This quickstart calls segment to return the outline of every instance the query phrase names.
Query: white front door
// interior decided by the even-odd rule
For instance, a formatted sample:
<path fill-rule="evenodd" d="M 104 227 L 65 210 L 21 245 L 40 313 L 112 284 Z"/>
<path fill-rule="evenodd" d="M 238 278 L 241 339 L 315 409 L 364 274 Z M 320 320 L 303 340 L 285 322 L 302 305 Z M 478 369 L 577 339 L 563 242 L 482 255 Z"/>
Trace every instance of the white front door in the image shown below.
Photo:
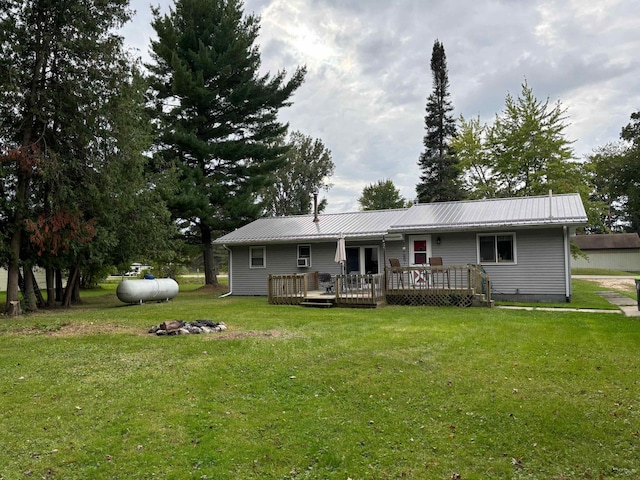
<path fill-rule="evenodd" d="M 432 255 L 431 235 L 426 235 L 424 236 L 410 236 L 410 246 L 409 251 L 410 255 L 409 260 L 409 265 L 426 265 L 429 259 Z"/>

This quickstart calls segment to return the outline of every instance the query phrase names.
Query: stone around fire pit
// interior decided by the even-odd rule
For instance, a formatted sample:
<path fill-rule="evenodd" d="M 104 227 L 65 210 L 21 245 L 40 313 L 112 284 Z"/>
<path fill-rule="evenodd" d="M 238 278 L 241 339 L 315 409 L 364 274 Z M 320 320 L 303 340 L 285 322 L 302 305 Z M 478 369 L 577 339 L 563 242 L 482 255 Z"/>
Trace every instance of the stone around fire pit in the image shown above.
<path fill-rule="evenodd" d="M 193 321 L 187 322 L 180 320 L 173 320 L 164 322 L 156 326 L 151 327 L 148 332 L 159 336 L 166 335 L 208 334 L 223 331 L 227 329 L 227 325 L 223 322 L 216 322 L 206 319 L 199 319 Z"/>

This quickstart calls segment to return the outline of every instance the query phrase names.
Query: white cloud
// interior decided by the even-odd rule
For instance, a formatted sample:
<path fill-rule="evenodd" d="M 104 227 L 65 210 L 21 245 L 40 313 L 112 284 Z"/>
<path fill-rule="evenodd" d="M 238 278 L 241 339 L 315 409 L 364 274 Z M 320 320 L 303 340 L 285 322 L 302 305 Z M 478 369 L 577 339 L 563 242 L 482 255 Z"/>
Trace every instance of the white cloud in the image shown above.
<path fill-rule="evenodd" d="M 453 2 L 445 0 L 359 0 L 246 0 L 245 11 L 261 15 L 260 46 L 264 71 L 293 70 L 300 65 L 308 66 L 307 80 L 294 96 L 294 105 L 280 113 L 293 129 L 322 140 L 331 151 L 337 168 L 332 181 L 334 187 L 327 194 L 329 212 L 358 209 L 357 200 L 364 186 L 390 177 L 406 198 L 413 199 L 419 174 L 417 160 L 423 146 L 425 102 L 432 89 L 429 65 L 433 42 L 437 37 L 444 45 L 449 68 L 450 90 L 456 116 L 474 117 L 480 115 L 483 122 L 490 122 L 503 108 L 506 93 L 517 95 L 525 78 L 539 99 L 559 100 L 569 113 L 568 138 L 576 140 L 574 151 L 580 158 L 599 145 L 616 140 L 631 113 L 640 109 L 639 73 L 640 21 L 635 0 L 464 0 Z M 145 39 L 152 34 L 147 6 L 140 0 L 132 1 L 139 12 L 134 25 L 126 30 L 128 41 L 146 53 Z M 160 5 L 166 12 L 167 0 Z"/>

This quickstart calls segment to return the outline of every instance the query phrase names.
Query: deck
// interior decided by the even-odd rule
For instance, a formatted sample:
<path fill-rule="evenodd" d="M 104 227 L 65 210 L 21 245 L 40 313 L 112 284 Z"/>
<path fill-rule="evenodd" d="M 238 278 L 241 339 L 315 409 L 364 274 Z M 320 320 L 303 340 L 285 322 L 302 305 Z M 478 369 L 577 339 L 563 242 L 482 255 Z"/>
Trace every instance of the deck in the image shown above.
<path fill-rule="evenodd" d="M 338 306 L 353 307 L 375 307 L 386 304 L 403 305 L 460 306 L 458 307 L 492 306 L 490 282 L 488 275 L 477 265 L 447 265 L 434 267 L 429 266 L 387 267 L 384 274 L 335 275 L 330 282 L 320 282 L 318 272 L 306 274 L 269 275 L 268 295 L 270 304 L 300 305 L 322 307 Z"/>

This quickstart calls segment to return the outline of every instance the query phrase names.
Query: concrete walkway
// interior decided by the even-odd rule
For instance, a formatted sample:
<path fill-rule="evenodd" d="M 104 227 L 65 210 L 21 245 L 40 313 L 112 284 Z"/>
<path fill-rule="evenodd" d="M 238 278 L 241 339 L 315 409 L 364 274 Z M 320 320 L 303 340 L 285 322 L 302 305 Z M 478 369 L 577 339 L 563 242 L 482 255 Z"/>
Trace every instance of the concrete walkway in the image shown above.
<path fill-rule="evenodd" d="M 526 307 L 512 306 L 498 306 L 494 308 L 520 310 L 536 310 L 543 311 L 566 312 L 582 312 L 591 313 L 614 314 L 623 314 L 629 317 L 640 317 L 640 312 L 636 300 L 630 298 L 613 291 L 594 292 L 607 300 L 612 304 L 618 306 L 619 310 L 589 309 L 585 309 L 554 307 L 534 307 L 530 306 Z"/>
<path fill-rule="evenodd" d="M 584 308 L 574 308 L 552 307 L 545 307 L 523 306 L 497 306 L 493 308 L 519 310 L 535 311 L 533 310 L 542 311 L 565 312 L 576 312 L 591 313 L 614 314 L 621 314 L 626 312 L 619 310 L 594 309 Z"/>
<path fill-rule="evenodd" d="M 621 312 L 630 317 L 640 317 L 640 312 L 637 300 L 625 296 L 613 291 L 601 291 L 596 293 L 610 302 L 610 303 L 619 307 Z M 637 277 L 632 275 L 626 276 L 589 275 L 573 275 L 572 278 L 591 280 L 597 280 L 602 279 L 606 280 L 613 279 L 624 279 L 629 281 L 632 286 Z"/>
<path fill-rule="evenodd" d="M 621 294 L 617 292 L 609 291 L 594 292 L 609 301 L 612 304 L 618 306 L 623 313 L 627 316 L 640 317 L 640 312 L 637 301 Z"/>

